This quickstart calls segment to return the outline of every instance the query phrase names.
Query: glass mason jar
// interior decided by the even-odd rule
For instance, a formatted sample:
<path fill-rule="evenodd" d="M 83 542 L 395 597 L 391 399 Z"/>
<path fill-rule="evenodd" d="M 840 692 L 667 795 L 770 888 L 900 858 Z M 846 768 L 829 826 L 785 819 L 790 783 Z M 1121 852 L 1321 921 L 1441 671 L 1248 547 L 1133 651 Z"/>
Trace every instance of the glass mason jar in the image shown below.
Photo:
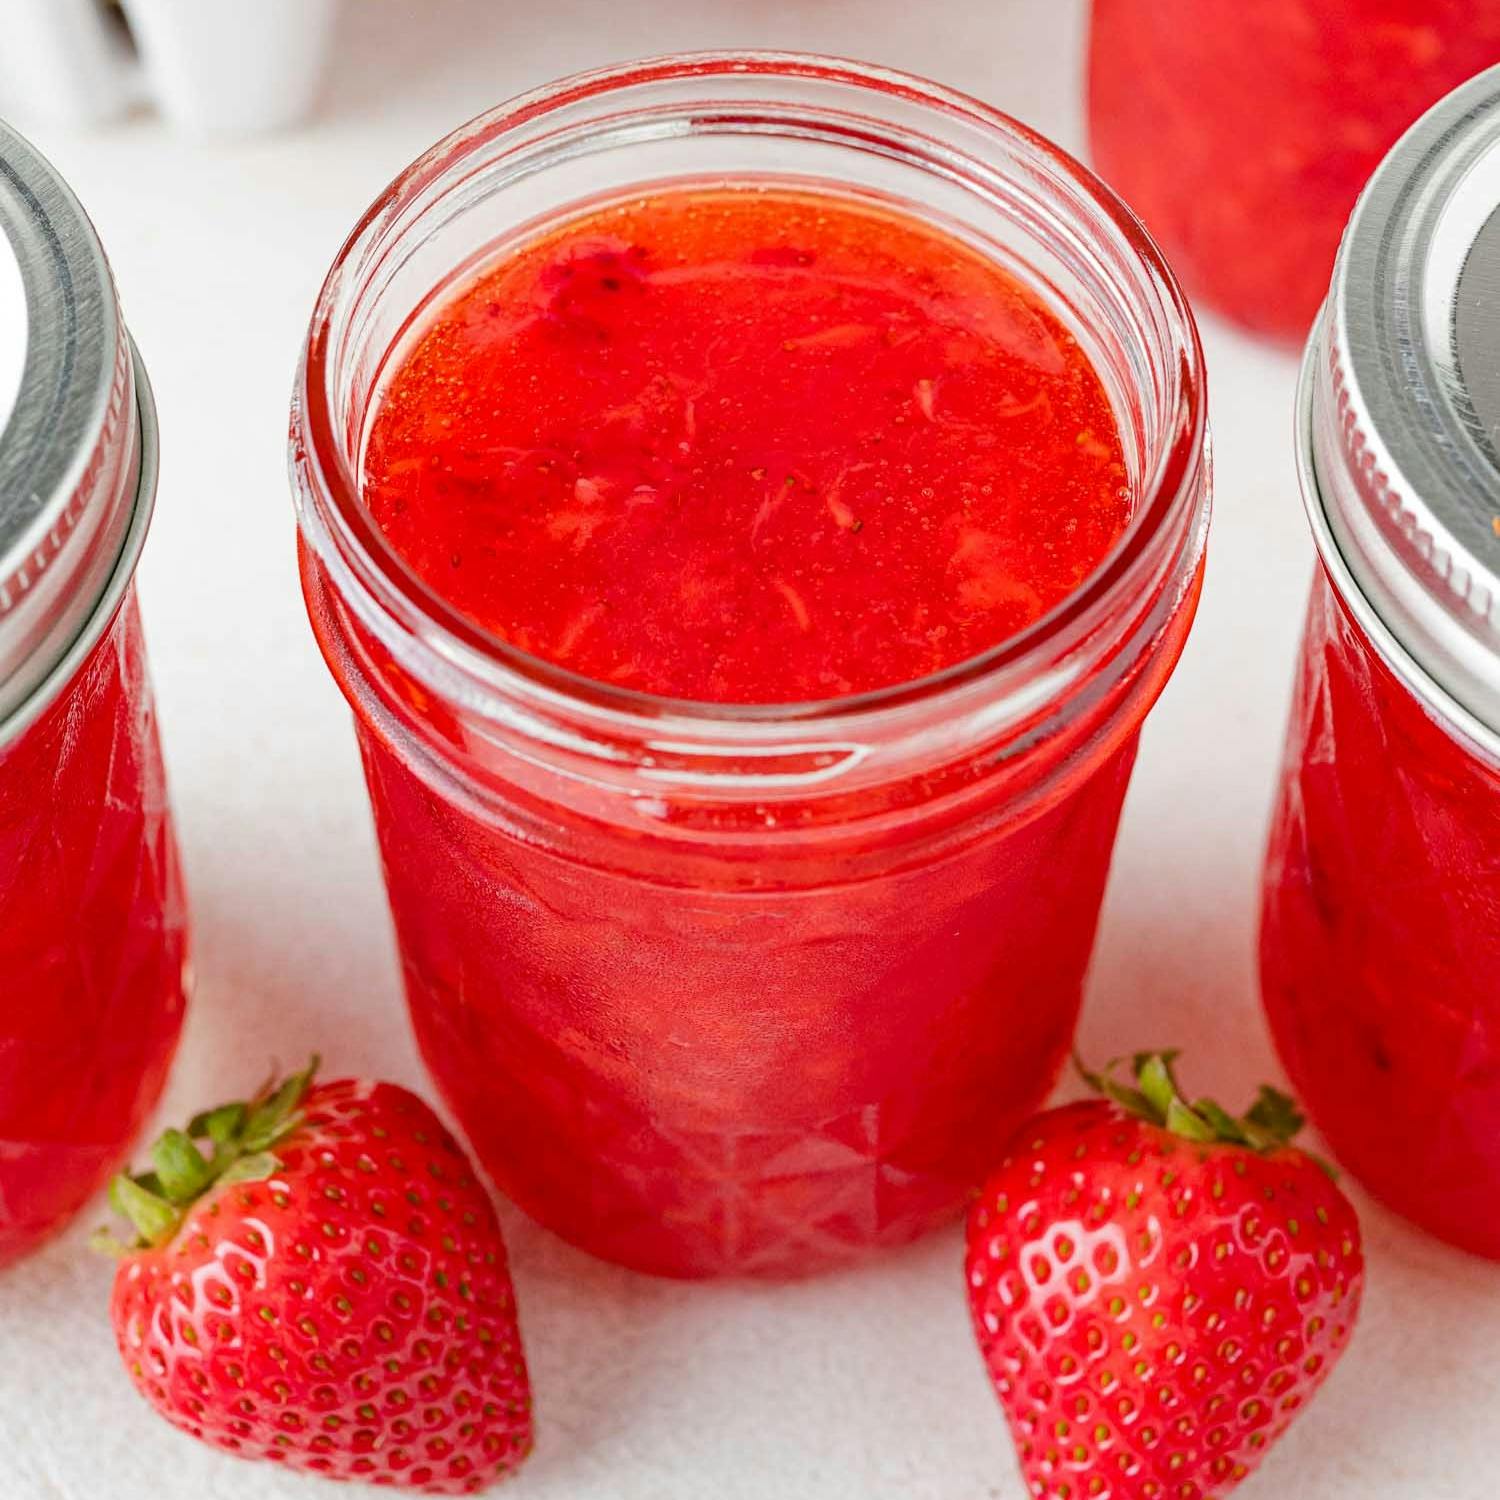
<path fill-rule="evenodd" d="M 183 900 L 133 582 L 155 495 L 157 439 L 150 387 L 126 332 L 103 251 L 79 205 L 53 171 L 26 143 L 0 124 L 0 1265 L 24 1252 L 77 1211 L 119 1160 L 163 1087 L 184 1011 L 186 938 Z"/>
<path fill-rule="evenodd" d="M 1191 294 L 1259 333 L 1302 341 L 1325 295 L 1341 231 L 1365 181 L 1404 129 L 1448 91 L 1500 58 L 1500 0 L 1109 0 L 1094 0 L 1089 69 L 1090 134 L 1096 167 L 1138 212 L 1167 249 Z"/>
<path fill-rule="evenodd" d="M 1047 1093 L 1068 1050 L 1138 729 L 1180 654 L 1197 598 L 1208 510 L 1203 367 L 1192 319 L 1166 267 L 1131 215 L 1083 169 L 1033 133 L 978 103 L 902 74 L 788 54 L 672 57 L 577 77 L 523 97 L 467 125 L 414 164 L 374 205 L 339 255 L 315 311 L 292 420 L 304 587 L 317 639 L 355 714 L 416 1033 L 435 1078 L 500 1188 L 555 1231 L 598 1255 L 661 1274 L 801 1273 L 912 1237 L 953 1216 L 1019 1121 Z M 392 346 L 453 279 L 519 231 L 550 222 L 602 188 L 755 176 L 837 185 L 939 223 L 1002 260 L 1059 311 L 1102 373 L 1119 418 L 1137 504 L 1125 537 L 1083 586 L 1027 633 L 938 676 L 862 697 L 774 707 L 667 701 L 577 677 L 493 639 L 443 602 L 398 560 L 360 501 L 359 456 Z"/>
<path fill-rule="evenodd" d="M 1500 1258 L 1500 448 L 1500 365 L 1500 68 L 1461 88 L 1408 133 L 1374 176 L 1348 228 L 1328 304 L 1305 360 L 1298 439 L 1304 494 L 1322 562 L 1313 592 L 1265 878 L 1261 955 L 1265 1006 L 1288 1071 L 1339 1159 L 1392 1206 L 1446 1239 Z"/>

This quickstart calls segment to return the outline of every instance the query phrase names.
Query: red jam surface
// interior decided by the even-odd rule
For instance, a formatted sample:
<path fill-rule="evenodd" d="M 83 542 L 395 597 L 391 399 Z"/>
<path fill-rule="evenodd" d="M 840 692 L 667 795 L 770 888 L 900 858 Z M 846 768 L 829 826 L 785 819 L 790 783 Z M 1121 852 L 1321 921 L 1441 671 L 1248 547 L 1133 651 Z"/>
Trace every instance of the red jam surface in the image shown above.
<path fill-rule="evenodd" d="M 365 499 L 396 550 L 450 603 L 512 644 L 586 676 L 658 695 L 728 702 L 812 701 L 905 683 L 976 655 L 1028 626 L 1077 586 L 1117 540 L 1131 508 L 1119 437 L 1100 378 L 1057 316 L 998 264 L 950 237 L 882 207 L 789 190 L 673 190 L 595 211 L 517 248 L 441 307 L 391 376 L 370 433 Z"/>
<path fill-rule="evenodd" d="M 1455 86 L 1500 60 L 1500 0 L 1143 0 L 1094 0 L 1090 72 L 1091 137 L 1096 166 L 1161 240 L 1189 291 L 1253 330 L 1300 341 L 1326 295 L 1340 236 L 1364 182 L 1407 127 Z"/>
<path fill-rule="evenodd" d="M 1281 794 L 1272 832 L 1265 885 L 1261 953 L 1264 997 L 1276 1039 L 1293 1081 L 1340 1161 L 1390 1205 L 1436 1234 L 1473 1251 L 1500 1259 L 1500 768 L 1472 754 L 1433 719 L 1377 656 L 1320 575 L 1311 604 Z"/>
<path fill-rule="evenodd" d="M 75 1213 L 117 1163 L 161 1091 L 184 1011 L 185 920 L 178 861 L 172 835 L 138 617 L 131 601 L 64 692 L 17 741 L 0 748 L 0 1173 L 0 1265 L 26 1252 Z"/>
<path fill-rule="evenodd" d="M 799 189 L 672 191 L 596 212 L 519 247 L 435 310 L 390 378 L 367 451 L 370 505 L 400 552 L 450 601 L 515 644 L 595 678 L 694 699 L 792 701 L 875 688 L 929 673 L 1006 638 L 1078 585 L 1121 531 L 1129 509 L 1118 435 L 1097 376 L 1056 317 L 1014 278 L 949 237 L 888 210 Z M 782 791 L 776 827 L 820 829 L 765 845 L 742 811 L 721 826 L 643 781 L 638 823 L 593 816 L 531 765 L 496 770 L 483 799 L 449 799 L 423 769 L 443 748 L 444 713 L 375 653 L 362 659 L 396 714 L 362 712 L 361 741 L 415 1026 L 428 1063 L 497 1184 L 540 1220 L 596 1254 L 662 1274 L 805 1273 L 914 1236 L 952 1217 L 1054 1080 L 1071 1038 L 1135 740 L 1133 723 L 1095 735 L 1044 776 L 1033 752 L 1017 759 L 1025 796 L 988 765 L 941 814 L 891 809 L 848 830 Z M 335 671 L 348 675 L 362 648 L 312 554 L 303 553 L 312 617 Z M 1160 655 L 1174 661 L 1190 607 Z"/>

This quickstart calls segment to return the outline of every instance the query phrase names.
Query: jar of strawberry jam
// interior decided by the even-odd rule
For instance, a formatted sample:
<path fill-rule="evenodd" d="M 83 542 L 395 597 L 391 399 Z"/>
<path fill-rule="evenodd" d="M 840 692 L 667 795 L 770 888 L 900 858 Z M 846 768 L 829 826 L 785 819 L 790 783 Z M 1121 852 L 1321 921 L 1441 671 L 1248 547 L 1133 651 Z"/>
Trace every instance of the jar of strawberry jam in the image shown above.
<path fill-rule="evenodd" d="M 316 307 L 292 421 L 304 585 L 316 636 L 355 715 L 416 1032 L 434 1076 L 498 1185 L 545 1224 L 598 1255 L 661 1274 L 800 1274 L 906 1240 L 952 1217 L 1066 1058 L 1139 727 L 1177 660 L 1196 604 L 1208 509 L 1203 368 L 1191 315 L 1137 222 L 1074 161 L 995 111 L 915 78 L 811 57 L 749 54 L 658 60 L 575 78 L 506 104 L 433 148 L 378 200 L 341 253 Z"/>
<path fill-rule="evenodd" d="M 1262 973 L 1268 1015 L 1290 1074 L 1340 1160 L 1388 1203 L 1430 1230 L 1469 1249 L 1500 1258 L 1500 357 L 1500 68 L 1470 82 L 1420 120 L 1377 171 L 1351 220 L 1325 309 L 1305 361 L 1298 440 L 1304 492 L 1323 567 L 1314 585 L 1264 886 Z"/>
<path fill-rule="evenodd" d="M 29 145 L 0 124 L 0 1265 L 26 1251 L 80 1208 L 122 1155 L 162 1087 L 183 1017 L 185 948 L 183 898 L 132 583 L 155 496 L 157 441 L 150 387 L 123 325 L 110 272 L 94 231 L 67 187 Z"/>
<path fill-rule="evenodd" d="M 1169 252 L 1191 294 L 1259 333 L 1301 341 L 1324 297 L 1343 226 L 1365 181 L 1402 132 L 1445 93 L 1500 58 L 1500 0 L 1094 0 L 1089 73 L 1090 136 L 1096 166 L 1138 212 Z"/>

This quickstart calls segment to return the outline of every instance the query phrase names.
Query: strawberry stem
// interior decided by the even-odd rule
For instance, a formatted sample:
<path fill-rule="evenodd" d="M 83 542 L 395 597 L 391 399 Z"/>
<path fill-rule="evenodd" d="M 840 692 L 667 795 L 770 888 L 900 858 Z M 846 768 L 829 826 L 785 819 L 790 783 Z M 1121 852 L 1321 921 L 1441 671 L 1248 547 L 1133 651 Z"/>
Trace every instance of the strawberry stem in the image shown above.
<path fill-rule="evenodd" d="M 124 1253 L 165 1244 L 177 1233 L 187 1208 L 216 1185 L 269 1178 L 281 1164 L 271 1149 L 302 1124 L 301 1106 L 321 1062 L 315 1054 L 307 1068 L 278 1082 L 273 1078 L 251 1101 L 230 1103 L 195 1116 L 186 1129 L 168 1128 L 151 1147 L 152 1171 L 137 1174 L 119 1173 L 112 1181 L 109 1194 L 112 1207 L 135 1228 L 136 1241 L 123 1247 Z M 105 1233 L 95 1238 L 99 1246 L 121 1254 L 119 1243 Z"/>
<path fill-rule="evenodd" d="M 161 1197 L 125 1174 L 120 1174 L 112 1181 L 109 1195 L 111 1204 L 117 1212 L 131 1221 L 140 1236 L 148 1243 L 163 1243 L 171 1238 L 180 1223 L 181 1214 Z"/>
<path fill-rule="evenodd" d="M 1290 1144 L 1306 1123 L 1292 1098 L 1264 1085 L 1252 1107 L 1242 1116 L 1233 1116 L 1212 1099 L 1202 1098 L 1189 1104 L 1180 1090 L 1173 1067 L 1180 1053 L 1172 1049 L 1114 1059 L 1100 1072 L 1089 1070 L 1075 1053 L 1075 1065 L 1087 1085 L 1133 1115 L 1168 1130 L 1185 1139 L 1205 1144 L 1234 1144 L 1264 1154 Z M 1131 1082 L 1123 1082 L 1114 1075 L 1128 1062 Z"/>

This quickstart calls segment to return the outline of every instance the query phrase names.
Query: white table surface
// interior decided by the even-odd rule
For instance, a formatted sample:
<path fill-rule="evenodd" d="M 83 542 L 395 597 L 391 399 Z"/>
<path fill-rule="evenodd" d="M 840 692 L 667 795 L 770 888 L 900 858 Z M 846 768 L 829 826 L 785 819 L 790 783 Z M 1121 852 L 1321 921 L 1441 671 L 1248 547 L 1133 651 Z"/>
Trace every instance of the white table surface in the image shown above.
<path fill-rule="evenodd" d="M 314 123 L 292 135 L 225 145 L 185 141 L 146 116 L 94 136 L 35 131 L 97 221 L 158 392 L 165 448 L 159 511 L 142 570 L 144 608 L 196 925 L 198 990 L 164 1115 L 174 1118 L 253 1084 L 271 1056 L 292 1061 L 319 1047 L 335 1067 L 425 1085 L 407 1030 L 367 809 L 345 707 L 314 649 L 296 584 L 283 441 L 292 368 L 319 280 L 347 229 L 394 172 L 453 125 L 519 89 L 570 70 L 653 51 L 729 45 L 772 45 L 838 52 L 911 68 L 991 99 L 1070 146 L 1079 147 L 1082 0 L 555 0 L 539 5 L 461 0 L 353 0 L 326 102 Z M 543 1500 L 1023 1500 L 1024 1490 L 968 1330 L 956 1229 L 853 1272 L 793 1287 L 683 1286 L 643 1279 L 590 1260 L 505 1212 L 535 1389 L 540 1447 L 510 1495 Z M 1081 1037 L 1091 1056 L 1172 1039 L 1190 1046 L 1192 1079 L 1234 1101 L 1275 1070 L 1255 996 L 1252 939 L 1258 866 L 1312 554 L 1296 495 L 1289 433 L 1293 359 L 1240 338 L 1206 319 L 1219 485 L 1206 595 L 1186 657 L 1148 726 L 1119 844 Z M 1370 1285 L 1359 1337 L 1325 1393 L 1242 1493 L 1246 1500 L 1487 1500 L 1500 1486 L 1491 1430 L 1500 1411 L 1500 1270 L 1423 1240 L 1354 1191 L 1369 1238 Z M 147 1412 L 119 1369 L 105 1311 L 111 1269 L 84 1246 L 94 1212 L 75 1231 L 0 1279 L 0 1497 L 6 1500 L 282 1500 L 337 1491 L 193 1445 Z"/>

